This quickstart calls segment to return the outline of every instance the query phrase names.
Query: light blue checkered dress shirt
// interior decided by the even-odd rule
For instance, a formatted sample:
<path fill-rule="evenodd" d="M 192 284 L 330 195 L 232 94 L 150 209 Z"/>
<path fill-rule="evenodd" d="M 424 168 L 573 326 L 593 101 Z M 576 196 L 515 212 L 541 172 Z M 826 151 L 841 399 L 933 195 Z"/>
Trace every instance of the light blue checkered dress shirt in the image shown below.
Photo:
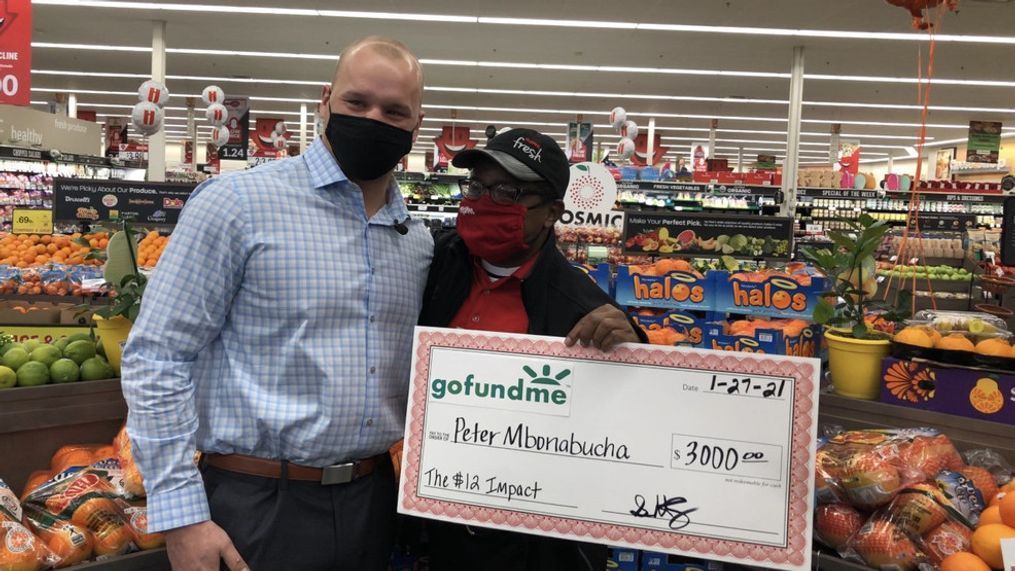
<path fill-rule="evenodd" d="M 149 529 L 157 532 L 208 520 L 209 510 L 201 476 L 193 461 L 194 451 L 243 454 L 319 467 L 382 453 L 403 433 L 412 339 L 434 245 L 423 223 L 410 220 L 408 235 L 399 235 L 392 226 L 409 216 L 397 187 L 393 182 L 387 204 L 368 221 L 360 188 L 346 179 L 330 151 L 319 139 L 301 156 L 214 179 L 195 189 L 147 288 L 141 313 L 126 346 L 122 366 L 123 391 L 129 407 L 128 430 L 148 492 Z"/>

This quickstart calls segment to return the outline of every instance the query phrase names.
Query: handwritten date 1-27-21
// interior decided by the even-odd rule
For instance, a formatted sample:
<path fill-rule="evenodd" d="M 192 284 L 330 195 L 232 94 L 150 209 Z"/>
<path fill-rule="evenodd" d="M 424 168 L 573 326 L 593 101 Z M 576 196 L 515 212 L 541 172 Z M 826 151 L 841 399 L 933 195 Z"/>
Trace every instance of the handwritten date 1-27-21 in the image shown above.
<path fill-rule="evenodd" d="M 783 397 L 789 379 L 780 379 L 776 381 L 762 382 L 764 381 L 755 382 L 750 378 L 738 378 L 732 377 L 723 379 L 713 374 L 709 391 L 731 395 L 758 396 L 765 398 L 779 398 Z"/>
<path fill-rule="evenodd" d="M 691 523 L 689 515 L 699 508 L 679 508 L 687 503 L 687 499 L 683 497 L 676 497 L 670 498 L 664 495 L 657 495 L 655 508 L 650 510 L 646 507 L 647 501 L 645 497 L 639 494 L 634 496 L 635 508 L 629 511 L 630 515 L 639 518 L 647 518 L 654 519 L 669 518 L 669 529 L 674 530 L 683 529 Z"/>

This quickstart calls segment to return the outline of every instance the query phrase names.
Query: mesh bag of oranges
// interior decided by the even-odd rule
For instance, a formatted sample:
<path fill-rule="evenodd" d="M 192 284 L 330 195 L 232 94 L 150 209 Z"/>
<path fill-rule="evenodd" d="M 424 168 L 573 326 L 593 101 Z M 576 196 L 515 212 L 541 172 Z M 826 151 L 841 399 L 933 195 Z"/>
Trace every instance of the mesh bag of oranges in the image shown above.
<path fill-rule="evenodd" d="M 24 501 L 26 511 L 40 533 L 52 537 L 61 537 L 65 539 L 65 550 L 60 554 L 78 560 L 83 560 L 93 556 L 108 556 L 126 553 L 137 549 L 135 535 L 130 526 L 116 487 L 112 482 L 120 478 L 120 467 L 116 458 L 96 463 L 84 468 L 71 467 L 29 494 Z M 91 541 L 74 541 L 81 536 L 90 537 Z"/>
<path fill-rule="evenodd" d="M 6 484 L 0 480 L 0 571 L 33 571 L 51 568 L 61 563 L 60 558 L 51 551 L 43 540 L 32 532 L 26 522 L 25 515 L 17 498 Z"/>
<path fill-rule="evenodd" d="M 982 502 L 978 491 L 972 482 L 958 473 L 945 470 L 932 482 L 915 484 L 902 489 L 888 505 L 876 511 L 838 549 L 844 557 L 878 568 L 893 565 L 900 569 L 916 569 L 920 564 L 937 569 L 950 555 L 970 550 L 972 542 L 973 529 L 982 509 Z"/>
<path fill-rule="evenodd" d="M 966 466 L 963 459 L 947 436 L 931 428 L 887 429 L 840 432 L 820 441 L 816 457 L 816 491 L 818 503 L 846 503 L 860 510 L 873 510 L 888 504 L 903 487 L 932 479 L 945 469 L 958 470 Z"/>

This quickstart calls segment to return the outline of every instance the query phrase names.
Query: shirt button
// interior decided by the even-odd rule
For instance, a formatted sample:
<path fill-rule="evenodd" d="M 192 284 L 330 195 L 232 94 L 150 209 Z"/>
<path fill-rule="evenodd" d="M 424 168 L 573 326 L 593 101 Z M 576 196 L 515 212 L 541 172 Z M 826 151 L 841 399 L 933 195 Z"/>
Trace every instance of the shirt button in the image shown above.
<path fill-rule="evenodd" d="M 369 371 L 372 374 L 376 373 L 376 367 L 371 367 Z"/>
<path fill-rule="evenodd" d="M 472 318 L 472 322 L 477 323 L 480 321 L 480 316 L 477 314 L 475 314 Z"/>
<path fill-rule="evenodd" d="M 369 320 L 371 323 L 375 322 L 376 318 L 374 315 L 370 315 L 372 316 L 369 316 Z"/>
<path fill-rule="evenodd" d="M 372 426 L 374 422 L 373 419 L 367 419 L 366 424 L 368 426 Z"/>

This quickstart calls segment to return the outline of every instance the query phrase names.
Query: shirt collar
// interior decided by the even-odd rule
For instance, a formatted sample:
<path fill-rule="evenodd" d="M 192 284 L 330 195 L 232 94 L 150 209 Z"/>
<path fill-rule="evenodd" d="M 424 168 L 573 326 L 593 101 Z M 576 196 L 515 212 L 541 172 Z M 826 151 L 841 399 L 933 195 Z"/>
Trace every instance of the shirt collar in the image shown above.
<path fill-rule="evenodd" d="M 338 164 L 333 154 L 325 144 L 322 138 L 317 138 L 310 146 L 303 155 L 315 188 L 324 188 L 342 182 L 348 181 L 348 177 L 344 173 Z"/>
<path fill-rule="evenodd" d="M 311 144 L 303 155 L 314 187 L 320 189 L 343 183 L 351 183 L 337 162 L 333 154 L 325 144 L 322 138 L 318 138 Z M 384 214 L 379 220 L 378 224 L 387 225 L 392 225 L 396 222 L 402 223 L 409 217 L 409 213 L 397 182 L 392 178 L 388 190 L 387 202 L 379 212 Z"/>

